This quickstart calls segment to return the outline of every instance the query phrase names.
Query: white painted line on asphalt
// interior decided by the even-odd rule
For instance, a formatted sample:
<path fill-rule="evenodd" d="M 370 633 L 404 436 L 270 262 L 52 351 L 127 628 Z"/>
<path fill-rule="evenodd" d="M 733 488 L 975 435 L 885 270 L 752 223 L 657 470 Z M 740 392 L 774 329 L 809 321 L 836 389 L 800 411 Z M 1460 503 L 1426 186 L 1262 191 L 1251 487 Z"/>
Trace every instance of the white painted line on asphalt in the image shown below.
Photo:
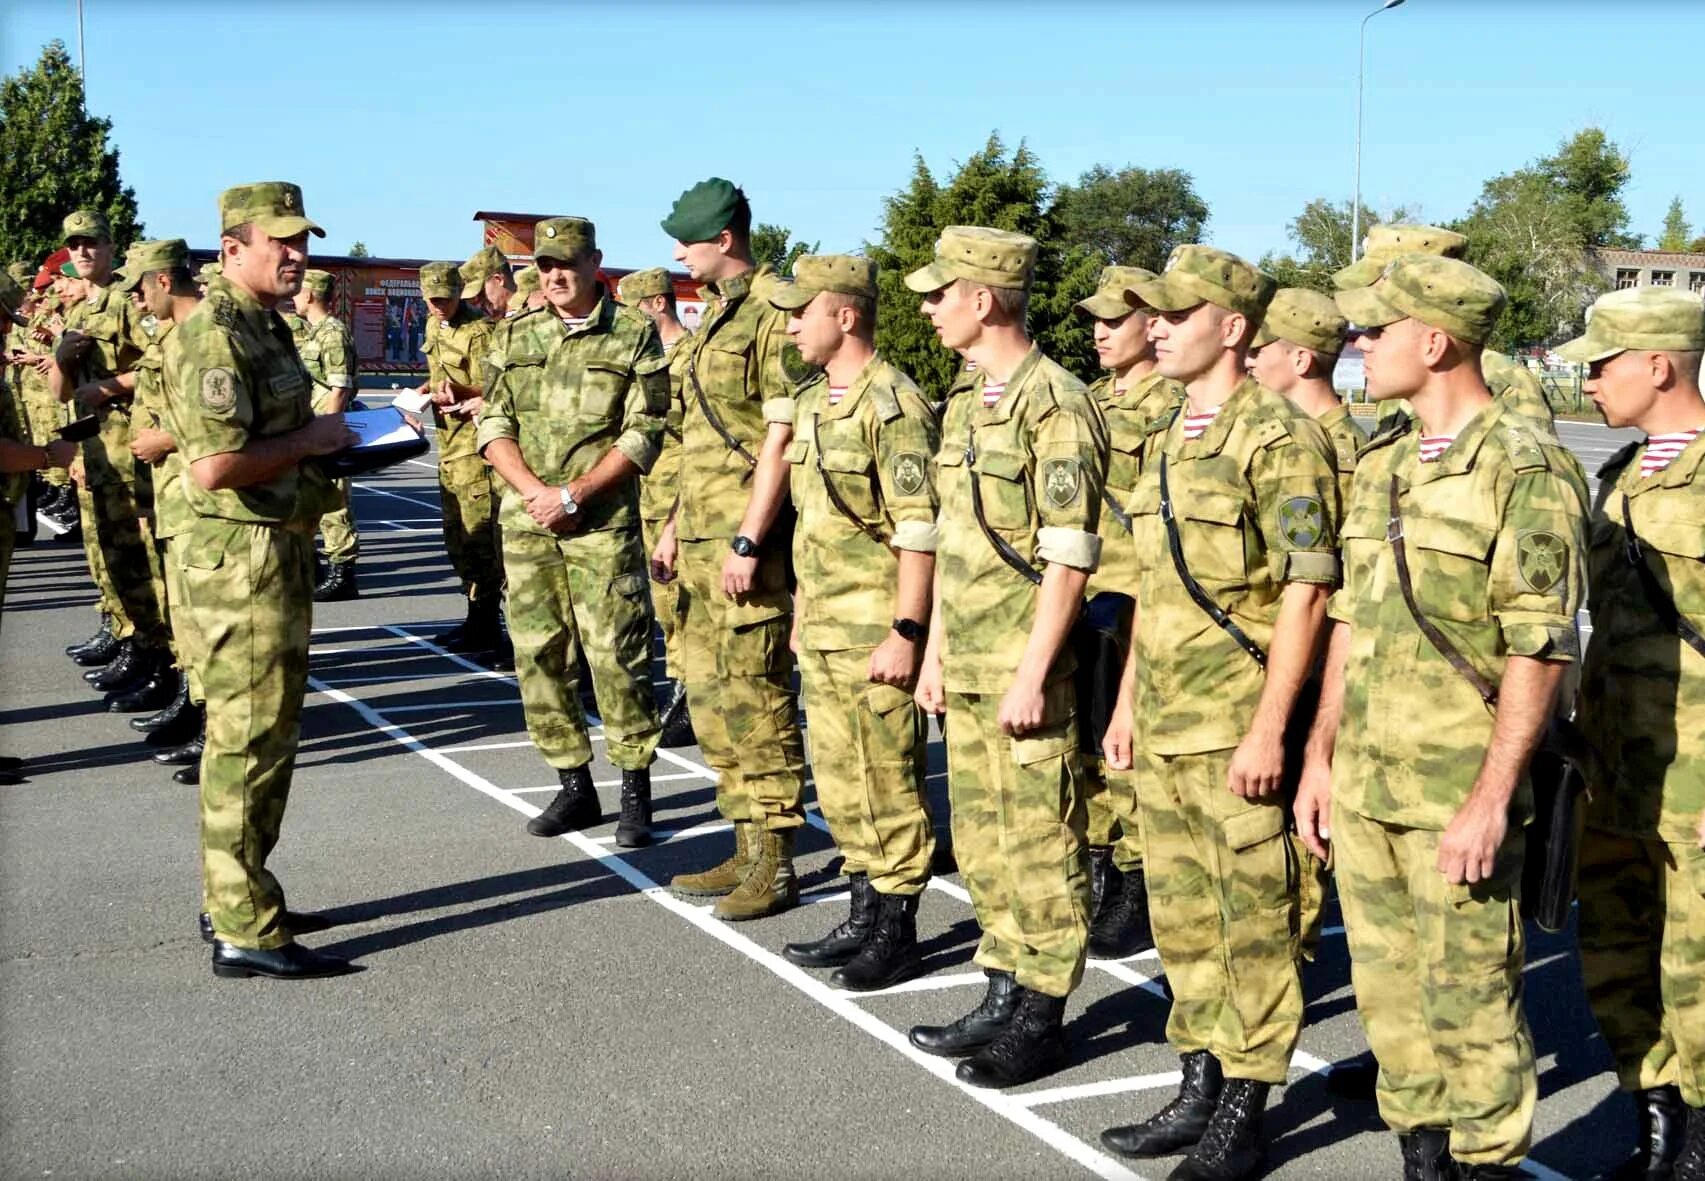
<path fill-rule="evenodd" d="M 987 985 L 988 976 L 980 970 L 975 972 L 953 973 L 915 978 L 884 989 L 856 992 L 849 990 L 833 990 L 839 995 L 854 999 L 862 999 L 917 992 L 935 991 L 973 985 Z"/>
<path fill-rule="evenodd" d="M 683 829 L 658 829 L 653 831 L 653 844 L 663 844 L 721 832 L 732 831 L 733 826 L 731 822 L 716 820 Z M 591 838 L 601 844 L 613 844 L 615 839 L 613 835 Z"/>
<path fill-rule="evenodd" d="M 469 679 L 459 674 L 438 672 L 438 673 L 393 674 L 373 676 L 329 679 L 323 681 L 326 685 L 342 686 L 370 684 L 375 685 L 381 684 L 423 681 L 444 681 L 451 682 L 444 687 L 454 687 L 467 684 Z"/>
<path fill-rule="evenodd" d="M 394 625 L 381 625 L 384 630 L 415 645 L 452 662 L 466 670 L 486 678 L 519 686 L 515 676 L 489 669 L 459 654 L 451 652 L 426 638 Z"/>
<path fill-rule="evenodd" d="M 536 745 L 529 739 L 523 740 L 463 745 L 438 748 L 441 754 L 467 753 L 528 748 Z M 588 734 L 588 740 L 595 743 L 604 741 L 604 734 Z"/>
<path fill-rule="evenodd" d="M 435 533 L 443 531 L 441 525 L 429 527 L 412 527 L 403 525 L 389 519 L 381 519 L 370 523 L 387 526 L 390 532 L 411 533 Z"/>
<path fill-rule="evenodd" d="M 431 711 L 455 711 L 478 708 L 503 707 L 521 708 L 521 703 L 518 698 L 473 701 L 464 701 L 444 703 L 386 706 L 376 708 L 376 712 L 389 714 L 394 713 L 417 713 Z M 332 696 L 332 690 L 322 690 Z"/>
<path fill-rule="evenodd" d="M 676 780 L 684 780 L 701 778 L 701 776 L 691 773 L 652 775 L 651 779 L 652 783 Z M 518 793 L 554 792 L 560 790 L 560 783 L 544 786 L 508 789 Z M 612 788 L 621 786 L 621 779 L 594 781 L 594 788 Z M 324 682 L 330 684 L 334 682 Z"/>
<path fill-rule="evenodd" d="M 359 485 L 355 486 L 357 491 L 368 492 L 407 502 L 418 506 L 437 510 L 440 506 L 437 501 L 432 501 L 368 485 Z"/>
<path fill-rule="evenodd" d="M 1183 1078 L 1180 1070 L 1146 1075 L 1132 1076 L 1076 1085 L 1019 1093 L 1013 1097 L 1029 1107 L 1128 1093 L 1179 1086 Z"/>

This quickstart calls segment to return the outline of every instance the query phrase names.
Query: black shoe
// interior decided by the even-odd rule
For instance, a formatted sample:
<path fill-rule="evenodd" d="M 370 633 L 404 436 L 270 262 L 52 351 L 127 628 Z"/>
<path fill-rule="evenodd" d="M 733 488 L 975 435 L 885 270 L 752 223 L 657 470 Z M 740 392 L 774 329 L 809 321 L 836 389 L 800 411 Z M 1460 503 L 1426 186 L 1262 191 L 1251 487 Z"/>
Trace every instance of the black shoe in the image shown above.
<path fill-rule="evenodd" d="M 651 789 L 649 769 L 624 770 L 621 776 L 621 793 L 619 817 L 615 832 L 615 844 L 621 848 L 636 848 L 650 845 L 652 840 L 651 827 L 652 820 Z"/>
<path fill-rule="evenodd" d="M 1676 1161 L 1673 1171 L 1674 1181 L 1705 1181 L 1705 1109 L 1688 1108 L 1685 1138 L 1681 1153 Z"/>
<path fill-rule="evenodd" d="M 851 961 L 830 976 L 832 986 L 856 992 L 867 992 L 893 986 L 918 974 L 923 961 L 917 946 L 916 919 L 919 896 L 880 895 L 875 925 Z"/>
<path fill-rule="evenodd" d="M 334 924 L 323 915 L 315 912 L 297 912 L 287 911 L 281 923 L 282 927 L 294 937 L 330 929 Z M 216 937 L 210 914 L 204 911 L 198 914 L 198 931 L 203 942 L 210 944 L 215 942 Z"/>
<path fill-rule="evenodd" d="M 513 672 L 515 668 L 513 645 L 508 636 L 500 633 L 495 643 L 486 651 L 477 654 L 476 661 L 492 671 L 501 672 Z"/>
<path fill-rule="evenodd" d="M 1330 1094 L 1343 1098 L 1364 1101 L 1373 1101 L 1376 1097 L 1378 1074 L 1378 1064 L 1371 1053 L 1365 1052 L 1357 1057 L 1332 1064 L 1326 1075 L 1326 1088 Z"/>
<path fill-rule="evenodd" d="M 1088 956 L 1097 959 L 1121 959 L 1154 948 L 1154 941 L 1150 922 L 1145 878 L 1140 867 L 1127 874 L 1109 863 L 1102 905 L 1091 924 L 1088 943 Z"/>
<path fill-rule="evenodd" d="M 483 653 L 493 651 L 501 640 L 502 634 L 498 611 L 498 599 L 493 597 L 468 600 L 468 616 L 461 625 L 437 641 L 446 650 L 461 653 Z"/>
<path fill-rule="evenodd" d="M 1423 1128 L 1399 1135 L 1404 1181 L 1453 1181 L 1454 1173 L 1449 1156 L 1449 1130 L 1441 1128 Z"/>
<path fill-rule="evenodd" d="M 165 710 L 177 699 L 181 676 L 164 658 L 156 663 L 153 674 L 126 692 L 115 692 L 108 695 L 107 708 L 112 713 L 139 713 Z"/>
<path fill-rule="evenodd" d="M 106 665 L 116 656 L 121 642 L 114 637 L 111 628 L 111 617 L 103 614 L 100 628 L 94 635 L 84 642 L 67 646 L 65 653 L 79 666 L 89 668 Z"/>
<path fill-rule="evenodd" d="M 1637 1150 L 1610 1175 L 1610 1181 L 1646 1181 L 1659 1178 L 1670 1178 L 1682 1153 L 1687 1134 L 1688 1110 L 1682 1100 L 1678 1087 L 1672 1085 L 1637 1091 L 1634 1096 L 1638 1123 Z"/>
<path fill-rule="evenodd" d="M 991 1043 L 959 1066 L 955 1077 L 967 1085 L 989 1088 L 1006 1088 L 1025 1084 L 1053 1073 L 1063 1066 L 1067 1056 L 1062 1027 L 1066 998 L 1050 996 L 1020 986 L 1020 999 L 1014 1017 Z"/>
<path fill-rule="evenodd" d="M 328 563 L 323 577 L 315 587 L 313 596 L 314 602 L 332 602 L 353 600 L 359 597 L 358 578 L 354 561 Z"/>
<path fill-rule="evenodd" d="M 676 680 L 671 686 L 670 693 L 661 715 L 662 727 L 659 744 L 666 748 L 690 747 L 696 745 L 696 738 L 689 711 L 685 684 Z"/>
<path fill-rule="evenodd" d="M 1010 1022 L 1017 1009 L 1020 989 L 1012 973 L 985 969 L 989 981 L 984 998 L 968 1013 L 946 1026 L 915 1025 L 909 1032 L 910 1042 L 920 1050 L 943 1057 L 959 1057 L 976 1053 L 994 1041 Z"/>
<path fill-rule="evenodd" d="M 146 717 L 130 719 L 129 724 L 132 729 L 145 734 L 174 730 L 186 715 L 194 709 L 189 697 L 189 685 L 187 675 L 180 671 L 177 675 L 177 693 L 166 707 Z"/>
<path fill-rule="evenodd" d="M 295 943 L 269 950 L 248 949 L 235 947 L 221 940 L 213 942 L 212 963 L 213 975 L 226 978 L 244 978 L 258 976 L 280 979 L 308 979 L 344 975 L 363 970 L 358 966 L 344 960 L 319 953 Z"/>
<path fill-rule="evenodd" d="M 575 768 L 559 770 L 560 790 L 540 815 L 528 821 L 526 828 L 529 833 L 543 837 L 553 837 L 596 825 L 603 817 L 588 765 Z"/>
<path fill-rule="evenodd" d="M 164 766 L 198 765 L 204 751 L 206 730 L 205 717 L 197 736 L 180 746 L 156 753 L 153 757 L 154 763 Z"/>
<path fill-rule="evenodd" d="M 818 968 L 838 968 L 851 962 L 875 926 L 880 897 L 865 873 L 850 873 L 849 877 L 849 917 L 819 939 L 786 944 L 782 950 L 782 957 L 799 967 Z"/>
<path fill-rule="evenodd" d="M 1261 1134 L 1263 1117 L 1271 1084 L 1247 1079 L 1233 1078 L 1225 1080 L 1216 1109 L 1207 1129 L 1194 1149 L 1169 1175 L 1168 1181 L 1243 1181 L 1258 1170 L 1262 1157 Z"/>
<path fill-rule="evenodd" d="M 1182 1081 L 1178 1095 L 1154 1115 L 1139 1123 L 1107 1129 L 1101 1133 L 1100 1140 L 1108 1148 L 1126 1157 L 1145 1158 L 1169 1155 L 1195 1146 L 1205 1133 L 1215 1112 L 1224 1083 L 1222 1070 L 1217 1060 L 1208 1051 L 1193 1051 L 1182 1056 Z"/>
<path fill-rule="evenodd" d="M 199 771 L 199 761 L 189 765 L 181 767 L 173 773 L 172 778 L 174 782 L 188 786 L 196 786 L 200 784 Z"/>
<path fill-rule="evenodd" d="M 23 766 L 23 759 L 17 756 L 4 755 L 0 755 L 0 771 L 13 772 L 17 772 L 21 770 Z"/>
<path fill-rule="evenodd" d="M 116 656 L 104 667 L 83 673 L 83 679 L 93 688 L 103 693 L 110 692 L 139 679 L 139 675 L 151 671 L 151 659 L 143 649 L 138 648 L 132 639 L 121 640 Z"/>

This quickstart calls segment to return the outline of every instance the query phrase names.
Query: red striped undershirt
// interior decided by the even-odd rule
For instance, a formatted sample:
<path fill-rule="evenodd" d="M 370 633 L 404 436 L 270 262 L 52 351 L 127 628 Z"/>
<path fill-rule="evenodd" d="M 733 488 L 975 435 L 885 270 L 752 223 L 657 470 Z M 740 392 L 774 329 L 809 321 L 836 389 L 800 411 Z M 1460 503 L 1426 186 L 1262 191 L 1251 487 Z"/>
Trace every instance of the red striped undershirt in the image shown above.
<path fill-rule="evenodd" d="M 831 385 L 828 389 L 828 403 L 835 406 L 846 394 L 848 390 L 849 386 L 835 386 Z"/>
<path fill-rule="evenodd" d="M 1419 454 L 1421 462 L 1430 463 L 1439 459 L 1454 441 L 1455 436 L 1432 436 L 1422 435 L 1419 439 Z"/>
<path fill-rule="evenodd" d="M 1641 462 L 1641 477 L 1646 478 L 1662 472 L 1689 445 L 1697 438 L 1705 427 L 1697 427 L 1687 430 L 1649 436 Z"/>
<path fill-rule="evenodd" d="M 982 392 L 985 408 L 994 407 L 1004 392 L 1006 383 L 985 382 Z"/>
<path fill-rule="evenodd" d="M 1192 414 L 1186 413 L 1184 417 L 1184 437 L 1187 441 L 1200 438 L 1214 421 L 1220 409 L 1219 405 L 1198 414 Z"/>

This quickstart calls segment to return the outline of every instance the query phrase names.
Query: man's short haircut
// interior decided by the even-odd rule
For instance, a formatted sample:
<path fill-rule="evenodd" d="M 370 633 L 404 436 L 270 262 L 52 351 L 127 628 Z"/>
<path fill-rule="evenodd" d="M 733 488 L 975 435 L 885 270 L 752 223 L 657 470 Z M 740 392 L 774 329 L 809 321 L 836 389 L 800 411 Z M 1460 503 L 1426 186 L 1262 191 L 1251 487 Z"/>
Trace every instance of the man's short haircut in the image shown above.
<path fill-rule="evenodd" d="M 956 284 L 966 291 L 981 287 L 988 291 L 995 304 L 1009 321 L 1021 327 L 1026 327 L 1029 295 L 1028 289 L 997 287 L 976 283 L 968 279 L 960 278 L 955 280 Z"/>
<path fill-rule="evenodd" d="M 225 229 L 220 236 L 233 238 L 244 245 L 252 245 L 252 238 L 253 222 L 244 222 Z"/>
<path fill-rule="evenodd" d="M 1337 351 L 1330 353 L 1313 349 L 1309 350 L 1312 360 L 1307 376 L 1329 381 L 1332 379 L 1340 355 Z"/>
<path fill-rule="evenodd" d="M 825 301 L 825 308 L 833 313 L 844 307 L 850 307 L 855 311 L 861 331 L 866 335 L 874 335 L 876 316 L 876 302 L 867 296 L 833 291 L 824 291 L 817 297 Z"/>
<path fill-rule="evenodd" d="M 739 191 L 726 228 L 737 241 L 749 243 L 752 224 L 752 212 L 750 204 L 743 191 Z"/>

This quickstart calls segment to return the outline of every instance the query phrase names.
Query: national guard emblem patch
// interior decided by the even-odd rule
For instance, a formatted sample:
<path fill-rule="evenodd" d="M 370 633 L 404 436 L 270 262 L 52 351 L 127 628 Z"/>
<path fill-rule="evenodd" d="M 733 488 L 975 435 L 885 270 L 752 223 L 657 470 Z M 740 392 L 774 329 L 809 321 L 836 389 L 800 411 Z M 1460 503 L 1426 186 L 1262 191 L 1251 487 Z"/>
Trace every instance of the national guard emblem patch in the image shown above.
<path fill-rule="evenodd" d="M 1542 594 L 1549 592 L 1563 580 L 1566 570 L 1568 555 L 1568 544 L 1557 535 L 1548 531 L 1531 531 L 1520 535 L 1517 542 L 1517 567 L 1523 582 L 1534 592 Z"/>
<path fill-rule="evenodd" d="M 1301 496 L 1290 498 L 1281 504 L 1278 512 L 1280 533 L 1288 544 L 1296 548 L 1305 549 L 1317 546 L 1325 535 L 1325 511 L 1323 502 L 1318 497 Z"/>
<path fill-rule="evenodd" d="M 206 371 L 201 380 L 200 395 L 203 405 L 208 411 L 218 414 L 224 414 L 229 412 L 235 407 L 236 395 L 232 371 L 224 368 L 213 368 Z"/>
<path fill-rule="evenodd" d="M 1074 459 L 1047 460 L 1043 465 L 1042 473 L 1045 496 L 1051 505 L 1062 508 L 1072 504 L 1081 493 L 1081 472 L 1079 462 Z"/>
<path fill-rule="evenodd" d="M 921 453 L 910 451 L 896 453 L 891 463 L 891 471 L 896 489 L 903 495 L 914 495 L 922 489 L 925 479 L 925 458 Z"/>
<path fill-rule="evenodd" d="M 141 318 L 139 326 L 147 337 L 151 339 L 157 335 L 159 328 L 159 320 L 150 312 Z"/>

